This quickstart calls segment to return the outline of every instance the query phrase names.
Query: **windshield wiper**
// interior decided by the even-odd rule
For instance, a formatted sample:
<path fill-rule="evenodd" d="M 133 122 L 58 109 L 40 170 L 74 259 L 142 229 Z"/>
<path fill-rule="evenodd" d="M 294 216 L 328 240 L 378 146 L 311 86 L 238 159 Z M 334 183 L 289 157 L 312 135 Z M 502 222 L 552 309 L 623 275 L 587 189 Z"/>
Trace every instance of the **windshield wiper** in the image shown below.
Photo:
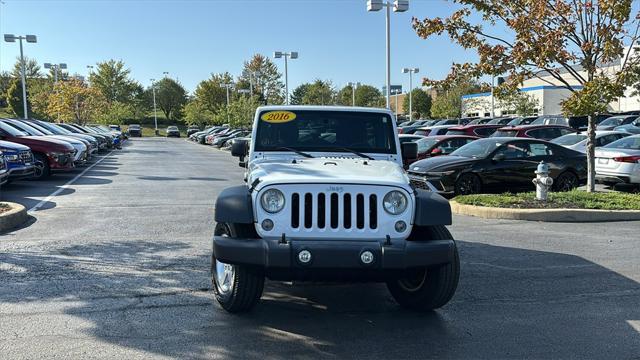
<path fill-rule="evenodd" d="M 356 151 L 348 148 L 338 148 L 338 150 L 343 150 L 354 154 L 359 156 L 360 157 L 365 158 L 371 160 L 376 160 L 370 156 L 367 155 Z"/>
<path fill-rule="evenodd" d="M 292 148 L 286 147 L 279 147 L 278 150 L 285 150 L 293 152 L 306 158 L 313 158 L 315 157 L 305 152 L 300 151 Z"/>

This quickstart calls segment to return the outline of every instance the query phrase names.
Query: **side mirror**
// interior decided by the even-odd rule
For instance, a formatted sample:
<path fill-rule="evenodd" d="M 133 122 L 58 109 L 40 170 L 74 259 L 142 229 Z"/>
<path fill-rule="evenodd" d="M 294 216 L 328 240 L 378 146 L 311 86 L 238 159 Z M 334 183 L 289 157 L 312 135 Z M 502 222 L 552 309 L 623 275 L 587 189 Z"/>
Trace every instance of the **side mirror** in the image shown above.
<path fill-rule="evenodd" d="M 497 162 L 502 161 L 506 159 L 506 157 L 503 153 L 499 153 L 494 156 L 492 160 Z"/>
<path fill-rule="evenodd" d="M 414 142 L 407 142 L 401 144 L 401 153 L 403 160 L 407 160 L 416 159 L 418 156 L 418 144 Z"/>
<path fill-rule="evenodd" d="M 231 147 L 231 155 L 235 157 L 243 157 L 247 155 L 248 153 L 248 142 L 245 140 L 235 140 L 232 146 Z"/>

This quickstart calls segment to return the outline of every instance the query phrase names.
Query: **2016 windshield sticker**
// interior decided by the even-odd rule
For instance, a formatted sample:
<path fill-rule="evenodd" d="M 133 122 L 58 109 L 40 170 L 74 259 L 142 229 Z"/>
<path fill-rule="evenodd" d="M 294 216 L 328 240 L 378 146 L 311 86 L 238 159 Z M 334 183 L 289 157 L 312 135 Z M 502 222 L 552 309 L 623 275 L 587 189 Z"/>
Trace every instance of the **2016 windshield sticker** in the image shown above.
<path fill-rule="evenodd" d="M 288 111 L 271 111 L 261 115 L 261 120 L 271 123 L 283 123 L 291 121 L 296 118 L 296 114 L 292 112 Z"/>

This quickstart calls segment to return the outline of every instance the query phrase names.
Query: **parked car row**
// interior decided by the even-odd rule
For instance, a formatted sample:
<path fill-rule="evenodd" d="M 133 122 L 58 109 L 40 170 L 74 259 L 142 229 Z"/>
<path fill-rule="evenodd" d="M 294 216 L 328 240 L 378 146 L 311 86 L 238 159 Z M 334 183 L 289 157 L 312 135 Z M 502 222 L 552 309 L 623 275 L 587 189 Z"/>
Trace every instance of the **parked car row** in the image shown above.
<path fill-rule="evenodd" d="M 194 132 L 189 136 L 189 140 L 205 145 L 210 145 L 219 148 L 229 148 L 231 145 L 231 141 L 237 138 L 245 138 L 251 136 L 251 131 L 244 129 L 236 129 L 226 125 L 220 126 L 213 126 L 202 131 Z"/>
<path fill-rule="evenodd" d="M 107 151 L 114 148 L 119 148 L 126 137 L 121 131 L 101 125 L 83 125 L 59 123 L 54 123 L 33 119 L 25 120 L 1 118 L 0 123 L 0 184 L 21 179 L 41 179 L 60 171 L 68 171 L 88 164 L 97 152 Z"/>

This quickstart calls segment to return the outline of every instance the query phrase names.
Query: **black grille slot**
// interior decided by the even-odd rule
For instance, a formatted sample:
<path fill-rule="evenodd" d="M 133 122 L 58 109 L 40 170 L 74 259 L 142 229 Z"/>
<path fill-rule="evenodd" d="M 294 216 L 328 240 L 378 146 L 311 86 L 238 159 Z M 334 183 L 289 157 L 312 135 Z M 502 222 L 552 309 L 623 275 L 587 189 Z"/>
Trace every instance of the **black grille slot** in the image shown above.
<path fill-rule="evenodd" d="M 319 194 L 318 195 L 318 215 L 317 224 L 318 228 L 325 228 L 325 219 L 326 213 L 325 215 L 326 209 L 325 210 L 326 202 L 325 194 L 321 193 Z"/>
<path fill-rule="evenodd" d="M 300 210 L 299 212 L 300 206 L 300 197 L 298 193 L 294 193 L 292 196 L 292 201 L 291 224 L 292 228 L 298 228 L 300 224 L 300 218 L 299 220 Z"/>
<path fill-rule="evenodd" d="M 352 212 L 351 205 L 351 195 L 349 194 L 344 194 L 343 201 L 344 199 L 343 209 L 344 207 L 344 219 L 343 217 L 344 224 L 344 228 L 348 229 L 352 227 L 351 220 L 352 217 L 351 212 Z"/>
<path fill-rule="evenodd" d="M 376 229 L 377 227 L 377 198 L 375 194 L 371 194 L 369 197 L 369 220 L 370 228 L 372 229 Z"/>
<path fill-rule="evenodd" d="M 330 208 L 331 220 L 330 218 L 331 224 L 331 228 L 335 229 L 338 228 L 339 224 L 339 208 L 338 210 L 339 202 L 339 198 L 337 193 L 332 193 L 330 198 L 330 202 L 331 210 Z"/>
<path fill-rule="evenodd" d="M 363 229 L 364 227 L 365 216 L 364 212 L 364 198 L 363 194 L 357 194 L 356 197 L 356 227 L 359 229 Z"/>
<path fill-rule="evenodd" d="M 305 194 L 304 205 L 304 224 L 305 228 L 311 228 L 312 226 L 313 203 L 313 197 L 311 193 L 307 193 Z"/>

